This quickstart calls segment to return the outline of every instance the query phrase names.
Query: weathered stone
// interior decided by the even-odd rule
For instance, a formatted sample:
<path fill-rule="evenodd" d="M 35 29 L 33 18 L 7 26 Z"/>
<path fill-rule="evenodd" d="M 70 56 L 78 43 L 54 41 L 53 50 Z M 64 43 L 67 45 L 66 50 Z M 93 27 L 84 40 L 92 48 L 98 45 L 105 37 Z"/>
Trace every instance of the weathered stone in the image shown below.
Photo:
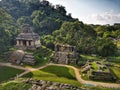
<path fill-rule="evenodd" d="M 52 84 L 55 86 L 58 86 L 59 84 L 60 83 L 56 82 Z"/>
<path fill-rule="evenodd" d="M 26 53 L 22 50 L 17 50 L 13 52 L 9 58 L 8 61 L 15 64 L 25 63 L 30 65 L 34 65 L 36 61 L 35 60 L 33 54 L 34 53 Z"/>
<path fill-rule="evenodd" d="M 37 89 L 37 85 L 35 84 L 33 84 L 32 89 L 35 90 Z"/>
<path fill-rule="evenodd" d="M 26 26 L 22 27 L 23 31 L 22 29 L 23 32 L 19 34 L 16 38 L 16 43 L 17 41 L 16 46 L 19 50 L 20 49 L 24 50 L 29 49 L 30 50 L 34 50 L 39 47 L 41 46 L 40 39 L 39 35 L 33 32 L 31 27 L 28 25 L 24 25 Z"/>
<path fill-rule="evenodd" d="M 64 64 L 76 64 L 78 59 L 78 54 L 76 50 L 76 47 L 75 46 L 65 45 L 60 44 L 56 44 L 55 47 L 55 53 L 52 59 L 50 60 L 53 62 Z"/>
<path fill-rule="evenodd" d="M 42 89 L 41 86 L 38 86 L 36 90 L 41 90 Z"/>
<path fill-rule="evenodd" d="M 8 59 L 8 61 L 13 63 L 18 64 L 23 60 L 25 54 L 24 51 L 20 50 L 15 50 L 17 51 L 14 51 Z"/>
<path fill-rule="evenodd" d="M 47 85 L 52 85 L 53 83 L 51 81 L 47 81 Z"/>
<path fill-rule="evenodd" d="M 37 81 L 39 80 L 34 80 L 30 81 L 32 83 L 29 83 L 33 85 L 32 86 L 29 90 L 85 90 L 83 89 L 69 84 L 64 84 L 56 82 L 52 82 L 51 84 L 51 80 L 49 85 L 49 81 L 45 81 L 41 80 Z M 38 84 L 42 83 L 41 86 Z M 35 82 L 37 83 L 34 83 Z"/>

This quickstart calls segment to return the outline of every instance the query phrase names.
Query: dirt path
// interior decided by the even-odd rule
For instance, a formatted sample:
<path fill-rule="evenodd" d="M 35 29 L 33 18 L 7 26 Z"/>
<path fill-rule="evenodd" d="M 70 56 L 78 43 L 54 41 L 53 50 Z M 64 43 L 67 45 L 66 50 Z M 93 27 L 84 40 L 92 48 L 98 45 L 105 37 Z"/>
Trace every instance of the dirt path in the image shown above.
<path fill-rule="evenodd" d="M 14 68 L 23 70 L 27 70 L 27 69 L 21 66 L 12 65 L 11 63 L 0 63 L 0 66 L 5 66 Z"/>
<path fill-rule="evenodd" d="M 26 71 L 18 75 L 18 77 L 21 77 L 26 74 L 32 71 L 38 70 L 46 67 L 52 65 L 59 66 L 63 66 L 71 68 L 75 71 L 75 75 L 77 80 L 81 83 L 84 84 L 88 84 L 96 86 L 100 86 L 110 88 L 120 88 L 120 84 L 110 83 L 97 82 L 93 81 L 87 81 L 82 79 L 80 74 L 79 73 L 79 69 L 76 68 L 72 66 L 60 64 L 54 64 L 50 63 L 52 64 L 47 64 L 43 66 L 36 68 L 29 67 L 25 67 L 13 65 L 9 63 L 0 63 L 0 66 L 6 66 L 14 68 L 19 69 L 25 70 Z"/>

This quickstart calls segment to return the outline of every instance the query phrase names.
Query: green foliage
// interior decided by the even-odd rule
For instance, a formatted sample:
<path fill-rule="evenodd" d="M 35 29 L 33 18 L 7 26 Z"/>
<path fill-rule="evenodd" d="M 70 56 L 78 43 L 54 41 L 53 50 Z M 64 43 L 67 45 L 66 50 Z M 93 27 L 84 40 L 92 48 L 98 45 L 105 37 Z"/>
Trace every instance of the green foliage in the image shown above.
<path fill-rule="evenodd" d="M 94 30 L 88 25 L 85 25 L 81 22 L 77 21 L 73 22 L 64 22 L 59 30 L 54 31 L 53 33 L 54 39 L 55 37 L 55 42 L 57 42 L 65 44 L 67 43 L 68 44 L 76 46 L 79 52 L 86 53 L 90 53 L 91 51 L 91 54 L 93 50 L 92 50 L 94 46 L 94 41 L 96 34 Z"/>
<path fill-rule="evenodd" d="M 96 43 L 98 48 L 97 49 L 98 54 L 102 56 L 106 56 L 113 55 L 117 49 L 115 44 L 109 39 L 105 38 L 101 38 L 103 39 L 97 39 Z"/>
<path fill-rule="evenodd" d="M 113 62 L 120 63 L 120 56 L 109 56 L 108 59 L 108 61 Z"/>
<path fill-rule="evenodd" d="M 51 58 L 53 53 L 52 50 L 49 49 L 43 46 L 41 47 L 34 52 L 35 60 L 37 61 L 35 66 L 32 67 L 35 67 L 41 66 L 49 62 Z"/>
<path fill-rule="evenodd" d="M 14 43 L 13 38 L 15 35 L 17 31 L 16 29 L 15 31 L 16 26 L 14 26 L 15 24 L 12 17 L 10 16 L 12 15 L 10 15 L 1 8 L 0 9 L 0 53 L 2 53 L 4 51 L 8 50 L 10 46 Z"/>
<path fill-rule="evenodd" d="M 105 25 L 101 26 L 103 25 L 99 26 L 101 25 L 98 26 L 94 26 L 95 30 L 96 31 L 98 36 L 103 37 L 108 37 L 106 38 L 110 37 L 115 38 L 120 38 L 120 24 L 115 24 L 111 26 L 109 25 Z"/>
<path fill-rule="evenodd" d="M 13 78 L 18 74 L 22 73 L 23 71 L 24 70 L 20 70 L 8 67 L 1 67 L 0 65 L 0 82 L 5 81 L 11 78 Z"/>
<path fill-rule="evenodd" d="M 47 1 L 33 0 L 27 0 L 29 1 L 21 0 L 2 0 L 0 4 L 0 6 L 4 9 L 14 18 L 18 25 L 22 25 L 26 23 L 32 25 L 33 25 L 33 28 L 34 26 L 36 32 L 37 32 L 41 35 L 45 34 L 49 34 L 53 31 L 60 28 L 61 25 L 63 21 L 73 21 L 72 17 L 71 17 L 67 15 L 66 16 L 66 12 L 65 7 L 64 7 L 60 5 L 56 5 L 56 9 L 55 6 L 51 4 Z"/>
<path fill-rule="evenodd" d="M 9 82 L 7 83 L 2 84 L 2 86 L 0 86 L 0 90 L 27 90 L 32 86 L 29 84 L 16 82 Z"/>
<path fill-rule="evenodd" d="M 54 44 L 55 38 L 53 36 L 49 35 L 44 35 L 46 36 L 41 37 L 41 41 L 42 45 L 46 46 L 46 47 L 51 49 L 54 50 Z"/>
<path fill-rule="evenodd" d="M 118 67 L 110 67 L 110 69 L 116 77 L 120 80 L 120 68 Z"/>

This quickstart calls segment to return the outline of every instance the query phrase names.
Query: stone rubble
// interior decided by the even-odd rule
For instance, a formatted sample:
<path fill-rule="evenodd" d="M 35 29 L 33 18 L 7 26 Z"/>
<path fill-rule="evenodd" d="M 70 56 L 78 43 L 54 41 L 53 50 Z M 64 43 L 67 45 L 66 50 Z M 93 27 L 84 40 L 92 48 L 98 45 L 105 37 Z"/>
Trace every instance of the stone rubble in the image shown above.
<path fill-rule="evenodd" d="M 32 84 L 32 87 L 28 89 L 31 90 L 86 90 L 84 89 L 73 85 L 67 84 L 63 84 L 63 83 L 48 81 L 40 80 L 26 79 L 28 80 L 23 81 L 27 83 Z"/>

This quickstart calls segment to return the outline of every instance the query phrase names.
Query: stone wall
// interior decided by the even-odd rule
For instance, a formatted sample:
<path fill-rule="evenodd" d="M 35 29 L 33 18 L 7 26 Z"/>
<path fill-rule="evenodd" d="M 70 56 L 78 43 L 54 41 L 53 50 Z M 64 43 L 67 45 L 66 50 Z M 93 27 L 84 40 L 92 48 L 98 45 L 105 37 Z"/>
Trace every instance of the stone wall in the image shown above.
<path fill-rule="evenodd" d="M 96 71 L 92 71 L 90 76 L 88 77 L 91 79 L 96 80 L 109 81 L 115 81 L 117 79 L 110 73 L 112 72 L 104 72 Z"/>
<path fill-rule="evenodd" d="M 60 44 L 56 44 L 55 47 L 55 52 L 52 60 L 54 61 L 52 62 L 63 64 L 76 64 L 78 59 L 78 52 L 77 54 L 75 46 L 65 45 Z"/>
<path fill-rule="evenodd" d="M 9 62 L 16 64 L 20 64 L 23 59 L 25 55 L 25 52 L 21 50 L 17 50 L 13 52 L 12 53 L 8 59 Z"/>
<path fill-rule="evenodd" d="M 36 61 L 34 59 L 33 53 L 29 53 L 25 52 L 22 50 L 17 50 L 13 52 L 12 53 L 8 59 L 9 62 L 16 64 L 25 63 L 25 64 L 34 65 Z"/>
<path fill-rule="evenodd" d="M 32 87 L 28 90 L 85 90 L 85 89 L 72 85 L 68 84 L 64 84 L 62 83 L 49 81 L 37 80 L 28 79 L 24 81 L 27 83 L 32 84 Z"/>

